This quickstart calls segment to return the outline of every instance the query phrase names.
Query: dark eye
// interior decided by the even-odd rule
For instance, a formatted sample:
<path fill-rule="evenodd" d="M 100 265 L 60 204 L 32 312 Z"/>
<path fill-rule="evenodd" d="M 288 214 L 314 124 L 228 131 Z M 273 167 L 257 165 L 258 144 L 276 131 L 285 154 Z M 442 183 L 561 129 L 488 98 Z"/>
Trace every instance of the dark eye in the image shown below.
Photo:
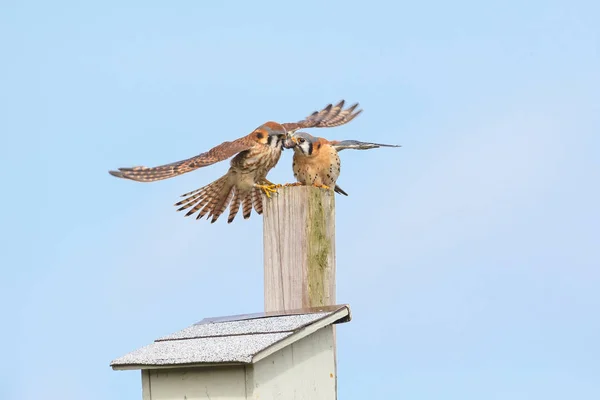
<path fill-rule="evenodd" d="M 299 143 L 304 143 L 306 140 L 304 138 L 300 138 L 299 141 Z"/>

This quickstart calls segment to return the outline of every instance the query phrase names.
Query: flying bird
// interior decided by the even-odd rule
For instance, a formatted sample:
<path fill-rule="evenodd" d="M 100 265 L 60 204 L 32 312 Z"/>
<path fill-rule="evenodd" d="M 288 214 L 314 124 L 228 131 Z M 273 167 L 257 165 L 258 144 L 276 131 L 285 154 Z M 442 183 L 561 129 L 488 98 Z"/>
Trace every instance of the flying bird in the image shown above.
<path fill-rule="evenodd" d="M 335 183 L 340 175 L 341 164 L 338 152 L 346 149 L 365 150 L 383 147 L 402 147 L 398 145 L 383 144 L 355 141 L 357 140 L 332 141 L 319 137 L 315 137 L 305 132 L 293 132 L 288 135 L 284 142 L 284 148 L 294 148 L 293 164 L 292 167 L 297 183 L 291 184 L 287 186 L 304 185 L 311 185 L 327 189 L 332 189 L 336 192 L 347 196 L 349 195 Z"/>
<path fill-rule="evenodd" d="M 241 206 L 244 219 L 248 219 L 253 208 L 258 214 L 262 214 L 263 208 L 261 190 L 268 198 L 279 187 L 266 179 L 267 174 L 277 163 L 281 155 L 283 143 L 288 134 L 300 129 L 332 127 L 343 125 L 354 119 L 362 110 L 356 110 L 358 103 L 344 109 L 344 99 L 334 106 L 330 104 L 320 111 L 315 111 L 303 120 L 293 123 L 266 122 L 247 135 L 233 141 L 226 141 L 203 153 L 188 159 L 155 167 L 138 166 L 129 168 L 120 168 L 116 171 L 109 171 L 110 174 L 116 177 L 142 182 L 151 182 L 171 178 L 227 159 L 235 155 L 231 161 L 229 170 L 224 176 L 201 188 L 182 195 L 184 199 L 176 203 L 179 211 L 189 209 L 185 216 L 189 216 L 198 212 L 197 220 L 207 215 L 213 224 L 229 206 L 228 224 L 232 222 Z"/>

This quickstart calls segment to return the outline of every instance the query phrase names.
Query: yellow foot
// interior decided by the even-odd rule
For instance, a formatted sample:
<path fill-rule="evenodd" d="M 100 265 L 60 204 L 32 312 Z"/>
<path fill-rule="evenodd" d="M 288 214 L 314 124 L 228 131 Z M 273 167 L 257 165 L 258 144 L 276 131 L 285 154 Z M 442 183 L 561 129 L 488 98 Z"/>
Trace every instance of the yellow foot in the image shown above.
<path fill-rule="evenodd" d="M 261 185 L 270 186 L 272 186 L 278 188 L 284 187 L 280 184 L 275 184 L 266 179 L 264 179 L 260 181 L 261 183 Z"/>
<path fill-rule="evenodd" d="M 275 184 L 259 185 L 257 184 L 253 186 L 260 189 L 265 193 L 265 195 L 269 198 L 270 198 L 272 193 L 277 193 L 276 189 L 281 187 L 283 186 L 279 184 Z"/>
<path fill-rule="evenodd" d="M 313 184 L 312 186 L 328 190 L 330 190 L 332 189 L 328 186 L 321 184 Z"/>

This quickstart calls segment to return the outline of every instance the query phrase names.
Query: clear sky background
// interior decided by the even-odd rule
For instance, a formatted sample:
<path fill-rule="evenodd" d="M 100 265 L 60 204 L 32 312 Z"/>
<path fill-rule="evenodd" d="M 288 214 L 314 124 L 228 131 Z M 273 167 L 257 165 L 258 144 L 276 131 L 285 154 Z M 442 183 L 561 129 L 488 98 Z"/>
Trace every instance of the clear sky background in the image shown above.
<path fill-rule="evenodd" d="M 0 114 L 2 194 L 1 230 L 2 362 L 0 366 L 0 399 L 141 399 L 139 371 L 113 372 L 108 363 L 113 359 L 205 317 L 262 311 L 262 218 L 256 216 L 227 225 L 224 217 L 215 224 L 185 218 L 172 207 L 179 195 L 213 181 L 228 170 L 225 162 L 171 180 L 148 184 L 114 179 L 106 171 L 122 166 L 162 164 L 193 156 L 223 141 L 239 138 L 267 120 L 294 121 L 338 99 L 360 102 L 365 112 L 348 126 L 311 132 L 334 139 L 353 139 L 403 144 L 403 148 L 343 153 L 340 184 L 351 196 L 337 198 L 338 302 L 351 304 L 354 320 L 338 329 L 339 399 L 600 399 L 600 3 L 593 1 L 275 2 L 121 1 L 85 2 L 6 0 L 0 3 Z M 270 177 L 280 183 L 292 181 L 291 152 L 286 152 Z"/>

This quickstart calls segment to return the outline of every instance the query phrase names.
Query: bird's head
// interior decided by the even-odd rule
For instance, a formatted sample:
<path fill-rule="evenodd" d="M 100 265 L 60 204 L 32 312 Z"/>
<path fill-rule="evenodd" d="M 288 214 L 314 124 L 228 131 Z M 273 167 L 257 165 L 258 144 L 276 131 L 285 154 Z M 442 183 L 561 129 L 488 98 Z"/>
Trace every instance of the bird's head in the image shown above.
<path fill-rule="evenodd" d="M 293 148 L 295 152 L 301 155 L 308 156 L 312 156 L 315 150 L 321 145 L 319 138 L 313 136 L 305 132 L 294 132 L 288 134 L 286 139 L 284 143 L 284 148 Z"/>
<path fill-rule="evenodd" d="M 254 130 L 253 135 L 257 142 L 267 145 L 274 148 L 281 148 L 286 137 L 286 131 L 284 127 L 279 123 L 270 121 L 262 125 Z"/>

